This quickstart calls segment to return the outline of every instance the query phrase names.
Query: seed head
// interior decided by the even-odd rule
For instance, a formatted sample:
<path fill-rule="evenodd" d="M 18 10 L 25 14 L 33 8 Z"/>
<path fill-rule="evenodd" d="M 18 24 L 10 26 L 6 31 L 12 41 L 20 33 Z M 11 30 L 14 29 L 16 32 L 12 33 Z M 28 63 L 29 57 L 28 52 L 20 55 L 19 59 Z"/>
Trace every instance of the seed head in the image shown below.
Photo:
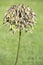
<path fill-rule="evenodd" d="M 35 19 L 36 15 L 35 14 L 31 8 L 26 6 L 23 4 L 19 4 L 18 6 L 16 5 L 10 6 L 12 7 L 8 9 L 6 13 L 4 19 L 6 24 L 7 23 L 8 23 L 11 29 L 9 29 L 14 31 L 16 31 L 14 30 L 19 31 L 20 29 L 23 30 L 28 31 L 33 28 L 35 23 Z"/>

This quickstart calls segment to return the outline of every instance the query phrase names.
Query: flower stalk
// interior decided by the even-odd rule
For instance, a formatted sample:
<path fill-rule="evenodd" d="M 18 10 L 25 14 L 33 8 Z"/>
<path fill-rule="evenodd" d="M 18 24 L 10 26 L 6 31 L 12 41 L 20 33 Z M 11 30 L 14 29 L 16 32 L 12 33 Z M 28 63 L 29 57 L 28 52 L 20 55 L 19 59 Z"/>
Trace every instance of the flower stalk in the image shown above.
<path fill-rule="evenodd" d="M 15 65 L 17 65 L 19 56 L 20 47 L 21 35 L 21 30 L 19 30 L 19 40 L 18 45 L 17 54 L 16 58 Z"/>

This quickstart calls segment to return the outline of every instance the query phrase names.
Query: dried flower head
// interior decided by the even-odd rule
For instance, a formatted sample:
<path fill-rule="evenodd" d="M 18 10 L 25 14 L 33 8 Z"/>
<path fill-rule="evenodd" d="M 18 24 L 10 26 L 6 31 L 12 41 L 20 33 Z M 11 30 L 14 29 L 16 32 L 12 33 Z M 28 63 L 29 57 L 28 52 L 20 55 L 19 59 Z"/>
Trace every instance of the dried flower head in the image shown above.
<path fill-rule="evenodd" d="M 14 31 L 16 30 L 20 31 L 18 30 L 23 30 L 28 31 L 33 28 L 33 27 L 35 23 L 35 16 L 36 16 L 34 12 L 33 12 L 31 8 L 28 7 L 23 4 L 19 4 L 18 6 L 14 5 L 9 9 L 7 11 L 4 18 L 6 24 L 7 23 L 8 23 L 10 27 L 10 30 Z"/>

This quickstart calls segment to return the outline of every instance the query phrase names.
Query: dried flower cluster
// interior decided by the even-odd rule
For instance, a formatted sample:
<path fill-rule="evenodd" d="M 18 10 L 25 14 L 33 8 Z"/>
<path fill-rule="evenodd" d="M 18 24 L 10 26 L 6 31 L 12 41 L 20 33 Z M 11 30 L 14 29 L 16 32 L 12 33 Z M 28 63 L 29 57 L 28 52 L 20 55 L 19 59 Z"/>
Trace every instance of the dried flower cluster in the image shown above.
<path fill-rule="evenodd" d="M 23 4 L 19 4 L 18 6 L 14 5 L 9 9 L 7 11 L 4 18 L 6 24 L 7 23 L 8 23 L 10 27 L 10 30 L 14 30 L 12 31 L 18 30 L 19 32 L 20 28 L 22 30 L 29 31 L 30 28 L 34 28 L 33 27 L 35 23 L 35 16 L 36 16 L 34 12 L 32 11 L 33 10 Z"/>

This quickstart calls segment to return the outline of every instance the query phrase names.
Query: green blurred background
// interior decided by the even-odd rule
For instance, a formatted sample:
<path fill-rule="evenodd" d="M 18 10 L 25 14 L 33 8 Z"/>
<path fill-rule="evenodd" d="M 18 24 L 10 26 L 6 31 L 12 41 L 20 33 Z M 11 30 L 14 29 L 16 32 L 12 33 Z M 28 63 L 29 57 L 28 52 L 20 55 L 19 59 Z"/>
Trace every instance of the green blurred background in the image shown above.
<path fill-rule="evenodd" d="M 26 6 L 30 6 L 30 9 L 31 7 L 36 14 L 37 22 L 36 20 L 37 23 L 32 34 L 30 33 L 26 33 L 23 31 L 22 30 L 21 44 L 19 56 L 18 63 L 18 65 L 43 65 L 43 0 L 0 0 L 0 65 L 14 65 L 17 51 L 18 43 L 18 34 L 20 33 L 16 32 L 13 36 L 12 32 L 9 31 L 9 27 L 5 26 L 7 25 L 2 25 L 3 21 L 4 13 L 5 15 L 6 10 L 12 6 L 13 4 L 17 4 L 17 5 L 21 3 L 25 4 Z"/>

